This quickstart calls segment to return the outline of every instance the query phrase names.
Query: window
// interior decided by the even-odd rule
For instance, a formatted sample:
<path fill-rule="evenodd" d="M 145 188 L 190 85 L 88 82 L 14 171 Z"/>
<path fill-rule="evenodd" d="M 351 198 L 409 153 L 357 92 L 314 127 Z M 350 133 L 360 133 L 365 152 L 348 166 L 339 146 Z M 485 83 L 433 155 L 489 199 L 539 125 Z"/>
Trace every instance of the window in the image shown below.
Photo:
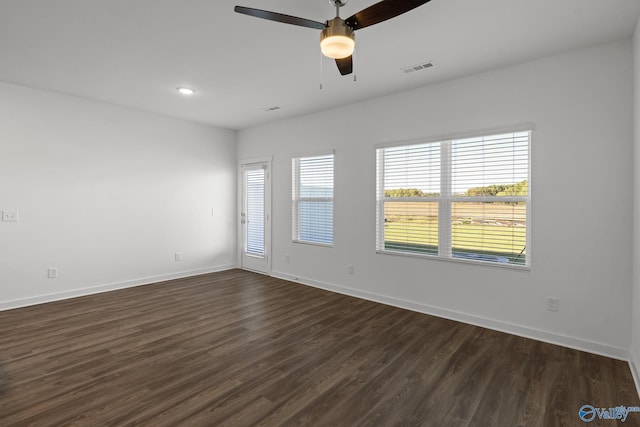
<path fill-rule="evenodd" d="M 245 170 L 244 187 L 244 216 L 245 224 L 244 231 L 245 235 L 244 240 L 244 253 L 261 257 L 265 255 L 265 168 Z"/>
<path fill-rule="evenodd" d="M 334 157 L 333 153 L 306 157 L 293 157 L 292 163 L 292 237 L 294 242 L 309 243 L 324 245 L 333 245 L 333 203 L 334 181 Z"/>
<path fill-rule="evenodd" d="M 530 187 L 529 154 L 530 130 L 495 135 L 419 144 L 377 148 L 377 248 L 378 252 L 407 254 L 508 265 L 530 266 L 530 255 L 527 250 L 530 233 Z"/>

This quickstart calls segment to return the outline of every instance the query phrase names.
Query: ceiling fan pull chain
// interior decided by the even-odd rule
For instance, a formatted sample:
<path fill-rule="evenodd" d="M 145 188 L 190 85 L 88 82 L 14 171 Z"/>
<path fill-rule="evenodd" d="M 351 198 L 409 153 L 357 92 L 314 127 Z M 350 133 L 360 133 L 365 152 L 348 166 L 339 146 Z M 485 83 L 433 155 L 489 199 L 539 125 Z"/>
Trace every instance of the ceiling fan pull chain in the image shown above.
<path fill-rule="evenodd" d="M 323 55 L 324 54 L 320 53 L 320 78 L 319 89 L 322 90 L 323 88 Z"/>
<path fill-rule="evenodd" d="M 355 72 L 353 74 L 353 82 L 356 82 L 357 80 L 357 76 Z M 352 55 L 352 60 L 353 62 L 351 63 L 355 63 L 354 58 L 355 60 L 355 51 Z"/>

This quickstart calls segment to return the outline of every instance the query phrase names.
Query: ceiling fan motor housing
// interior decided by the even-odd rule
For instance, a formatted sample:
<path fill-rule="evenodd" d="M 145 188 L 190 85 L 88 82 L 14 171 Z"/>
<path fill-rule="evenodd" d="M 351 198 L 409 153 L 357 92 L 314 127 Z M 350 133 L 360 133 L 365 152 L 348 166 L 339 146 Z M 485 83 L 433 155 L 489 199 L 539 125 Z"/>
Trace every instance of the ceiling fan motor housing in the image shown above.
<path fill-rule="evenodd" d="M 355 43 L 355 35 L 353 29 L 346 25 L 344 20 L 339 17 L 327 21 L 327 26 L 321 31 L 320 43 L 323 53 L 330 58 L 339 59 L 346 58 L 352 54 Z"/>

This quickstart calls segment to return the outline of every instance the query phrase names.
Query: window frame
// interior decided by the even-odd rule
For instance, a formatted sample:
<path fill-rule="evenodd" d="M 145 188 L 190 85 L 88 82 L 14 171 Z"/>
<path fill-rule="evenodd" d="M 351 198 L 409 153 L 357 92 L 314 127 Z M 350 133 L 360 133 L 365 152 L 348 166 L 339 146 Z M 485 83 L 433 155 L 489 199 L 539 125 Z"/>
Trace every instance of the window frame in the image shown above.
<path fill-rule="evenodd" d="M 325 247 L 333 247 L 335 240 L 335 150 L 325 150 L 321 151 L 300 153 L 293 154 L 291 158 L 292 175 L 292 197 L 291 202 L 292 224 L 292 243 L 302 244 Z M 331 215 L 331 222 L 332 226 L 331 233 L 331 243 L 319 242 L 300 239 L 299 207 L 301 202 L 332 202 Z M 308 159 L 331 156 L 332 176 L 332 197 L 300 197 L 300 160 L 304 159 Z"/>
<path fill-rule="evenodd" d="M 531 232 L 532 218 L 532 185 L 531 181 L 532 171 L 531 163 L 532 155 L 532 145 L 534 126 L 532 122 L 512 127 L 428 138 L 377 144 L 375 145 L 376 175 L 376 253 L 380 254 L 439 260 L 477 265 L 520 270 L 531 270 L 532 261 Z M 526 196 L 455 196 L 451 194 L 451 176 L 452 164 L 451 147 L 453 141 L 471 138 L 480 138 L 512 133 L 523 133 L 528 132 L 527 161 L 527 173 L 528 191 Z M 526 252 L 524 264 L 502 263 L 490 261 L 466 259 L 453 256 L 452 239 L 452 204 L 458 202 L 496 202 L 524 202 L 526 206 L 526 221 L 525 236 Z M 385 180 L 384 149 L 398 147 L 407 147 L 427 144 L 440 144 L 445 147 L 440 153 L 440 195 L 424 197 L 385 197 L 384 178 Z M 413 202 L 437 202 L 438 208 L 438 237 L 437 254 L 423 253 L 385 249 L 385 226 L 384 203 L 390 201 L 405 202 L 409 199 Z"/>

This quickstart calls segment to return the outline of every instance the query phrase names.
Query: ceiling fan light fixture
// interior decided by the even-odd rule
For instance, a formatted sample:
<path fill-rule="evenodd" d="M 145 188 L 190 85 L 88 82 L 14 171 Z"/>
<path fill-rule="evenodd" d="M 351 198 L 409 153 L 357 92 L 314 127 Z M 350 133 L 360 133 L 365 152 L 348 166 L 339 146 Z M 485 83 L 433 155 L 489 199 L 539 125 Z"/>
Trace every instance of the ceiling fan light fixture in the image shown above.
<path fill-rule="evenodd" d="M 355 47 L 355 39 L 353 30 L 345 24 L 343 20 L 337 17 L 327 22 L 328 26 L 322 30 L 320 45 L 323 55 L 333 59 L 341 59 L 346 58 L 352 55 Z"/>
<path fill-rule="evenodd" d="M 351 56 L 354 50 L 355 44 L 354 39 L 344 36 L 332 36 L 322 39 L 320 44 L 323 55 L 333 59 L 342 59 Z"/>

